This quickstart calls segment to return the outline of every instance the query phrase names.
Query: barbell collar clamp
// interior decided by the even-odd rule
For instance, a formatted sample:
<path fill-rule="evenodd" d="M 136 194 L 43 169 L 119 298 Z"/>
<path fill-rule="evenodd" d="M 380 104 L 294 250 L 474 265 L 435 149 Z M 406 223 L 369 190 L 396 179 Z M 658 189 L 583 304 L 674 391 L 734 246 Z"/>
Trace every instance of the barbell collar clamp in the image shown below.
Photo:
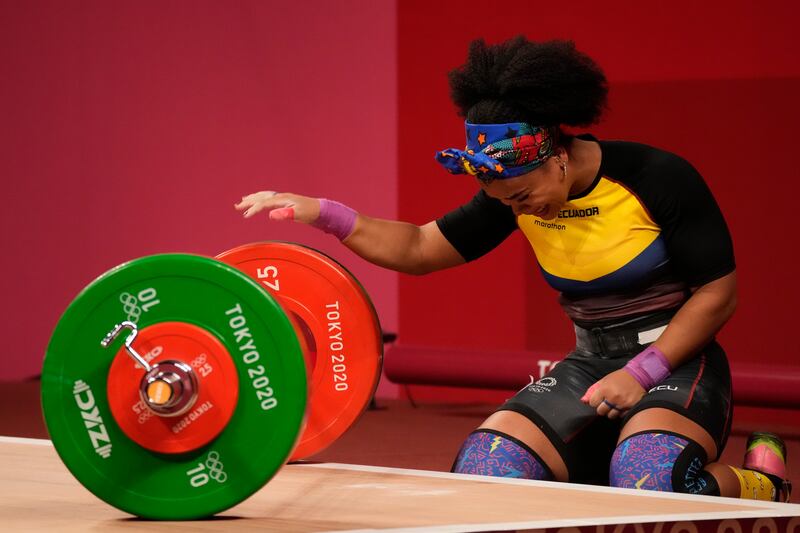
<path fill-rule="evenodd" d="M 103 348 L 107 348 L 116 338 L 124 328 L 130 329 L 131 331 L 125 340 L 125 349 L 131 357 L 149 373 L 153 367 L 133 348 L 132 344 L 138 334 L 138 327 L 133 321 L 124 321 L 115 325 L 113 329 L 109 331 L 100 343 Z"/>

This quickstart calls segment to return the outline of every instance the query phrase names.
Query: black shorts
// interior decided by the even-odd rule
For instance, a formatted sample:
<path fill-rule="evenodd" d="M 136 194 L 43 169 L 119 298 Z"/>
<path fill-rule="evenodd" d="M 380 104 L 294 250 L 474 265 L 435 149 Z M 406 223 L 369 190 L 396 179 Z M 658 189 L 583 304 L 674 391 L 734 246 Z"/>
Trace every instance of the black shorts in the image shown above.
<path fill-rule="evenodd" d="M 645 409 L 657 407 L 671 410 L 692 420 L 706 430 L 716 442 L 718 454 L 721 454 L 730 432 L 732 409 L 730 371 L 725 353 L 719 344 L 711 342 L 694 358 L 674 370 L 670 376 L 652 389 L 620 419 L 612 420 L 597 415 L 595 410 L 579 400 L 589 387 L 606 375 L 621 368 L 647 345 L 630 346 L 627 354 L 602 357 L 579 347 L 560 362 L 543 378 L 525 387 L 497 410 L 513 410 L 524 415 L 536 424 L 556 447 L 567 466 L 571 482 L 607 485 L 609 465 L 622 426 L 631 416 Z"/>

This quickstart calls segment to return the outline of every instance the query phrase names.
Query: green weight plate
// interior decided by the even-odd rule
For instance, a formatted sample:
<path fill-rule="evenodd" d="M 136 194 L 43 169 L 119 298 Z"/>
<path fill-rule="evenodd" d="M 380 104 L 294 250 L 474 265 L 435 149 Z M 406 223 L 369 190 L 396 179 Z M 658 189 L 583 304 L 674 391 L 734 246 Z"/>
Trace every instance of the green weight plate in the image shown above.
<path fill-rule="evenodd" d="M 59 320 L 47 349 L 42 376 L 42 403 L 46 425 L 59 455 L 78 480 L 99 498 L 128 513 L 152 519 L 191 519 L 212 515 L 237 504 L 258 490 L 277 472 L 289 456 L 297 440 L 305 412 L 307 386 L 303 356 L 289 320 L 269 295 L 244 273 L 212 259 L 192 255 L 172 254 L 144 257 L 121 265 L 98 278 L 79 294 Z M 126 437 L 113 418 L 108 403 L 106 382 L 111 362 L 127 336 L 123 332 L 107 350 L 99 343 L 115 324 L 125 320 L 136 321 L 140 329 L 156 323 L 175 321 L 196 325 L 216 336 L 230 352 L 237 369 L 239 384 L 238 402 L 230 422 L 216 438 L 202 448 L 176 456 L 148 451 Z"/>

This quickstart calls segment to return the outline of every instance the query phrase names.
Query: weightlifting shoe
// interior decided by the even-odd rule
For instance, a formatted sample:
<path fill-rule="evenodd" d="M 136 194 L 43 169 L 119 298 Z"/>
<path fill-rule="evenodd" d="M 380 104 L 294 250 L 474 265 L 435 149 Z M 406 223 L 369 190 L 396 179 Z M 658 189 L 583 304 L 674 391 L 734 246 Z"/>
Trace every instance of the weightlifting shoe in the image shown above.
<path fill-rule="evenodd" d="M 763 432 L 752 432 L 747 441 L 746 450 L 744 459 L 743 468 L 756 471 L 765 475 L 772 481 L 776 489 L 776 501 L 788 502 L 791 491 L 791 483 L 786 477 L 786 460 L 787 456 L 785 444 L 781 438 L 775 434 Z"/>

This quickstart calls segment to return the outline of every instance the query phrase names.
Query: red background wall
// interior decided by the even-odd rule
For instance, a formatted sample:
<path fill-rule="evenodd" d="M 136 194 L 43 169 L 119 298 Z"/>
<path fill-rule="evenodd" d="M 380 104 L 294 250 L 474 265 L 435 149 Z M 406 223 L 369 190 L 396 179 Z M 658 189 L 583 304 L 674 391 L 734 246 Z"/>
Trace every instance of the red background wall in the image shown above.
<path fill-rule="evenodd" d="M 741 288 L 740 309 L 721 337 L 734 359 L 798 364 L 793 341 L 793 302 L 799 299 L 792 243 L 795 230 L 793 200 L 799 190 L 791 129 L 797 121 L 800 71 L 795 25 L 798 18 L 793 2 L 616 2 L 522 3 L 490 7 L 484 2 L 422 2 L 314 1 L 297 4 L 250 0 L 218 2 L 59 0 L 0 1 L 0 171 L 5 194 L 2 221 L 4 319 L 0 328 L 5 345 L 0 380 L 37 374 L 49 335 L 63 309 L 86 283 L 111 266 L 140 255 L 174 250 L 212 255 L 243 242 L 273 238 L 301 241 L 330 253 L 354 271 L 372 295 L 386 330 L 398 330 L 403 343 L 517 349 L 562 353 L 571 345 L 570 326 L 537 274 L 529 248 L 518 235 L 472 266 L 419 278 L 396 276 L 366 264 L 327 236 L 301 226 L 243 222 L 229 206 L 244 193 L 264 188 L 297 190 L 340 199 L 369 214 L 425 223 L 473 195 L 474 184 L 442 172 L 433 160 L 434 150 L 462 143 L 463 128 L 447 97 L 446 72 L 463 62 L 468 41 L 479 36 L 494 42 L 523 32 L 533 39 L 571 38 L 604 67 L 611 82 L 611 109 L 596 135 L 642 141 L 676 151 L 691 160 L 708 179 L 725 213 L 735 240 Z M 359 145 L 357 170 L 339 162 L 342 146 Z"/>
<path fill-rule="evenodd" d="M 175 251 L 214 255 L 233 246 L 263 239 L 296 240 L 324 250 L 350 267 L 372 295 L 386 330 L 397 329 L 396 275 L 366 264 L 329 236 L 303 226 L 242 219 L 231 207 L 244 194 L 265 189 L 289 190 L 336 198 L 366 213 L 396 216 L 396 114 L 395 15 L 393 2 L 359 0 L 286 2 L 254 0 L 220 1 L 0 0 L 0 173 L 3 182 L 2 235 L 3 354 L 0 380 L 37 375 L 51 331 L 63 310 L 83 286 L 110 267 L 141 255 Z"/>
<path fill-rule="evenodd" d="M 800 189 L 793 131 L 800 117 L 800 45 L 796 39 L 798 12 L 795 2 L 598 2 L 583 0 L 556 3 L 522 2 L 489 6 L 484 2 L 439 1 L 433 11 L 427 2 L 412 0 L 398 3 L 399 107 L 399 216 L 418 223 L 427 222 L 470 198 L 477 189 L 472 179 L 445 173 L 434 161 L 435 150 L 463 144 L 463 124 L 449 100 L 446 73 L 464 62 L 469 41 L 480 36 L 493 43 L 522 33 L 535 40 L 570 38 L 605 69 L 611 85 L 610 109 L 603 124 L 591 130 L 599 137 L 635 140 L 671 150 L 691 160 L 706 178 L 724 212 L 734 238 L 740 284 L 740 309 L 720 336 L 733 360 L 798 365 L 798 347 L 787 334 L 795 329 L 795 303 L 800 295 L 794 248 L 797 228 L 795 202 Z M 556 302 L 556 295 L 540 278 L 532 252 L 521 234 L 514 235 L 491 254 L 466 267 L 419 278 L 399 277 L 400 341 L 409 344 L 486 348 L 490 358 L 492 349 L 529 349 L 546 356 L 565 353 L 574 343 L 571 326 Z"/>

